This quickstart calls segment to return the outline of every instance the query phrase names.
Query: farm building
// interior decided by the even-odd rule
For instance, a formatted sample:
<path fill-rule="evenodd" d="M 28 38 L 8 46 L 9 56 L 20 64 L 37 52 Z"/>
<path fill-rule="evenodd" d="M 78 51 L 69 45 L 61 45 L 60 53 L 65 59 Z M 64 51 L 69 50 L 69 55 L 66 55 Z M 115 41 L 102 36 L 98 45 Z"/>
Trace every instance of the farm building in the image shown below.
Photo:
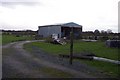
<path fill-rule="evenodd" d="M 64 37 L 69 38 L 70 36 L 70 32 L 73 26 L 74 39 L 75 38 L 80 38 L 82 31 L 82 25 L 77 24 L 73 22 L 71 22 L 69 23 L 60 24 L 54 25 L 49 25 L 41 26 L 37 26 L 39 27 L 38 34 L 39 35 L 43 37 L 52 37 L 53 35 L 57 35 L 58 38 L 63 38 Z"/>

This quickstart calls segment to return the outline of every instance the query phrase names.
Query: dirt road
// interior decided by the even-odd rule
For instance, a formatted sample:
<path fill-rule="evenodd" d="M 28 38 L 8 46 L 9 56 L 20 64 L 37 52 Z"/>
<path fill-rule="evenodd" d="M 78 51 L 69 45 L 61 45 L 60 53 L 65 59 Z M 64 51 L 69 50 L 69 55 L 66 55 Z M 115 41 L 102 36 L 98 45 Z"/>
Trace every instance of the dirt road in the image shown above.
<path fill-rule="evenodd" d="M 107 76 L 102 74 L 102 73 L 95 69 L 90 67 L 85 64 L 83 64 L 78 61 L 74 61 L 74 64 L 70 66 L 67 59 L 62 59 L 58 58 L 58 56 L 51 55 L 46 53 L 39 49 L 33 46 L 33 51 L 32 53 L 28 52 L 23 49 L 23 44 L 31 42 L 32 41 L 22 41 L 20 42 L 16 42 L 5 45 L 2 48 L 2 77 L 5 78 L 42 78 L 63 77 L 72 78 L 70 77 L 77 78 L 104 78 L 109 76 Z"/>

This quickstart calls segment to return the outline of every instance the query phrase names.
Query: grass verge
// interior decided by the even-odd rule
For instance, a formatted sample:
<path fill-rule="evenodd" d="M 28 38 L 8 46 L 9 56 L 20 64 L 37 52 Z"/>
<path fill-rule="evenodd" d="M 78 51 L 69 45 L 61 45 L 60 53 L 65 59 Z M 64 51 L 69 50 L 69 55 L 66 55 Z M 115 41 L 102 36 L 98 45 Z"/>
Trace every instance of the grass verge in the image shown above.
<path fill-rule="evenodd" d="M 74 53 L 89 52 L 101 57 L 107 58 L 115 60 L 118 60 L 118 49 L 116 48 L 112 48 L 106 47 L 105 43 L 103 42 L 89 42 L 75 41 L 74 44 Z M 62 53 L 63 54 L 69 54 L 69 50 L 70 52 L 69 48 L 70 44 L 67 44 L 63 46 L 61 45 L 56 45 L 48 43 L 40 42 L 35 42 L 27 44 L 24 45 L 25 49 L 30 50 L 28 51 L 32 51 L 32 46 L 34 46 L 38 47 L 44 51 L 50 54 L 57 55 Z M 114 77 L 117 77 L 119 72 L 118 70 L 119 66 L 115 64 L 104 62 L 96 61 L 80 60 L 82 62 L 95 67 L 102 70 L 108 74 Z"/>
<path fill-rule="evenodd" d="M 58 70 L 54 68 L 44 67 L 45 68 L 41 68 L 40 72 L 41 70 L 42 72 L 47 74 L 51 76 L 51 77 L 60 78 L 68 78 L 75 77 L 71 74 L 60 70 Z"/>
<path fill-rule="evenodd" d="M 9 35 L 2 35 L 1 39 L 2 37 L 2 45 L 13 42 L 18 41 L 28 40 L 32 40 L 34 38 L 30 36 L 21 36 Z"/>

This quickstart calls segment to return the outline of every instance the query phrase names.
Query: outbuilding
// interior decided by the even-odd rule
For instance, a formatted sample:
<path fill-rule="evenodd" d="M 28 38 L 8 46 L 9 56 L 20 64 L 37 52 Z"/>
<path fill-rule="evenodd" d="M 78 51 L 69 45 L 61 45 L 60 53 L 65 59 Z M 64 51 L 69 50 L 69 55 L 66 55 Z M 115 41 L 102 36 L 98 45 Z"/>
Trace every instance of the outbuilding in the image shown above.
<path fill-rule="evenodd" d="M 81 37 L 82 29 L 82 25 L 76 24 L 78 23 L 70 22 L 69 23 L 59 24 L 52 25 L 38 26 L 39 27 L 38 34 L 39 35 L 42 37 L 47 37 L 58 36 L 56 37 L 61 38 L 66 37 L 68 40 L 70 36 L 70 32 L 73 26 L 74 39 L 75 38 L 80 38 Z"/>

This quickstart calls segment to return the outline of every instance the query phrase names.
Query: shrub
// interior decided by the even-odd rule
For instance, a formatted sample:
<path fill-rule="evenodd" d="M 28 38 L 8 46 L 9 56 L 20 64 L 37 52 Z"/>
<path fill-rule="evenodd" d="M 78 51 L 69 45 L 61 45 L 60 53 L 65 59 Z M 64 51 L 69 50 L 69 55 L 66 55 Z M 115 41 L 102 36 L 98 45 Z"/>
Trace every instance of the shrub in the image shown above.
<path fill-rule="evenodd" d="M 49 37 L 47 37 L 46 39 L 45 37 L 45 42 L 50 43 L 54 40 L 53 39 Z"/>
<path fill-rule="evenodd" d="M 108 37 L 107 36 L 103 36 L 102 38 L 101 36 L 99 40 L 104 41 L 108 40 Z"/>

